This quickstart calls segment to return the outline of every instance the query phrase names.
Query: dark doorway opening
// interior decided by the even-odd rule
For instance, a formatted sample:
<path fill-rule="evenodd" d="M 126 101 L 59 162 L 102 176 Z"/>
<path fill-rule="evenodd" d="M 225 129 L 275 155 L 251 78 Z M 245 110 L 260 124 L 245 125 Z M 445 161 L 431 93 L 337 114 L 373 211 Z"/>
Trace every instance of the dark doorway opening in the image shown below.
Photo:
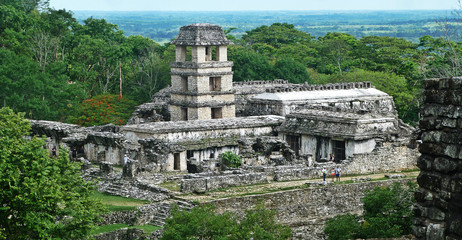
<path fill-rule="evenodd" d="M 294 151 L 297 156 L 299 155 L 300 147 L 300 136 L 290 135 L 286 135 L 286 140 L 292 150 L 294 150 Z"/>
<path fill-rule="evenodd" d="M 339 162 L 346 159 L 345 152 L 345 142 L 343 141 L 335 141 L 334 139 L 333 144 L 333 151 L 335 158 L 335 162 Z"/>
<path fill-rule="evenodd" d="M 180 153 L 174 153 L 174 170 L 180 170 Z"/>

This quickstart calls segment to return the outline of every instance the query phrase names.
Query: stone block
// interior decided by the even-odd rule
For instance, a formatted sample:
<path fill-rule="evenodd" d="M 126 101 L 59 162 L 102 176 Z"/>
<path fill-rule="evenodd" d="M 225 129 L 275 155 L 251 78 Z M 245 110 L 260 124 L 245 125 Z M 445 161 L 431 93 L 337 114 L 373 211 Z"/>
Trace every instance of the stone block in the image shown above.
<path fill-rule="evenodd" d="M 452 119 L 444 118 L 441 124 L 443 127 L 456 128 L 457 126 L 457 119 Z"/>
<path fill-rule="evenodd" d="M 440 240 L 444 239 L 444 233 L 445 229 L 443 225 L 442 227 L 442 224 L 434 224 L 432 223 L 428 225 L 426 232 L 426 240 Z"/>
<path fill-rule="evenodd" d="M 439 156 L 443 156 L 445 152 L 446 146 L 444 145 L 432 143 L 423 142 L 419 147 L 419 151 L 423 154 L 426 154 Z"/>
<path fill-rule="evenodd" d="M 453 172 L 458 170 L 460 164 L 459 162 L 449 158 L 443 157 L 438 157 L 437 159 L 436 157 L 433 163 L 434 169 L 440 172 L 446 173 Z"/>
<path fill-rule="evenodd" d="M 462 236 L 462 218 L 461 214 L 457 215 L 459 216 L 453 217 L 449 220 L 449 230 L 451 233 L 455 233 L 460 236 Z"/>
<path fill-rule="evenodd" d="M 458 77 L 454 77 L 449 79 L 448 80 L 448 85 L 449 89 L 462 89 L 462 78 Z"/>
<path fill-rule="evenodd" d="M 441 211 L 440 209 L 434 208 L 429 208 L 427 212 L 428 213 L 428 217 L 432 220 L 438 221 L 442 221 L 445 220 L 446 215 L 445 212 Z"/>
<path fill-rule="evenodd" d="M 442 133 L 438 131 L 432 131 L 428 132 L 423 132 L 421 137 L 422 141 L 427 142 L 431 142 L 433 143 L 438 142 L 442 139 L 441 138 Z"/>
<path fill-rule="evenodd" d="M 418 238 L 424 238 L 424 236 L 425 238 L 426 228 L 422 226 L 414 226 L 416 225 L 412 226 L 412 233 Z"/>
<path fill-rule="evenodd" d="M 446 145 L 444 151 L 444 155 L 445 155 L 452 158 L 457 158 L 459 157 L 460 149 L 460 145 L 454 144 L 450 144 L 452 145 Z"/>
<path fill-rule="evenodd" d="M 442 104 L 447 102 L 447 94 L 445 91 L 441 91 L 432 89 L 428 90 L 425 90 L 423 96 L 424 94 L 424 102 L 427 103 L 433 103 Z"/>
<path fill-rule="evenodd" d="M 423 84 L 425 89 L 437 89 L 439 88 L 440 80 L 441 79 L 437 79 L 436 78 L 432 79 L 425 79 L 423 82 Z"/>
<path fill-rule="evenodd" d="M 453 194 L 462 194 L 462 177 L 458 176 L 455 177 L 450 180 L 449 186 L 450 184 L 449 188 Z M 462 202 L 462 197 L 461 200 Z"/>
<path fill-rule="evenodd" d="M 420 186 L 423 186 L 428 189 L 434 191 L 439 191 L 441 187 L 441 176 L 439 176 L 435 174 L 427 172 L 421 172 L 417 178 L 417 181 Z"/>

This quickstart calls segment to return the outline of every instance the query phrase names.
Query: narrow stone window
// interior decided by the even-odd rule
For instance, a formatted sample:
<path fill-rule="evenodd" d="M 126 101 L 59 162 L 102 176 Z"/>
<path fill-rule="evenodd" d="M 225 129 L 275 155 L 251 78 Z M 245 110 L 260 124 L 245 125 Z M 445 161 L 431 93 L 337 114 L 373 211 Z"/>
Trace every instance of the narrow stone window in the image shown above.
<path fill-rule="evenodd" d="M 222 108 L 211 108 L 211 118 L 214 119 L 221 119 L 222 117 Z"/>
<path fill-rule="evenodd" d="M 192 48 L 191 46 L 187 46 L 186 49 L 186 54 L 185 61 L 192 61 Z"/>
<path fill-rule="evenodd" d="M 188 119 L 188 108 L 184 107 L 182 107 L 181 110 L 181 119 L 185 121 L 189 120 Z"/>
<path fill-rule="evenodd" d="M 338 162 L 346 159 L 345 152 L 345 142 L 343 141 L 334 141 L 336 140 L 332 141 L 333 147 L 334 158 L 336 162 Z"/>
<path fill-rule="evenodd" d="M 205 56 L 206 54 L 205 60 L 208 61 L 217 61 L 218 59 L 218 54 L 217 49 L 219 49 L 215 46 L 207 46 L 205 49 Z"/>
<path fill-rule="evenodd" d="M 193 158 L 194 156 L 194 152 L 191 150 L 187 150 L 187 159 Z"/>
<path fill-rule="evenodd" d="M 221 89 L 221 77 L 210 77 L 209 80 L 209 91 L 220 91 Z"/>
<path fill-rule="evenodd" d="M 180 153 L 174 153 L 174 170 L 180 170 Z"/>
<path fill-rule="evenodd" d="M 295 152 L 297 156 L 299 155 L 300 147 L 300 136 L 290 135 L 286 135 L 286 141 L 289 145 L 291 149 Z"/>
<path fill-rule="evenodd" d="M 181 87 L 182 91 L 188 91 L 188 77 L 186 76 L 181 76 L 181 85 L 182 85 Z"/>

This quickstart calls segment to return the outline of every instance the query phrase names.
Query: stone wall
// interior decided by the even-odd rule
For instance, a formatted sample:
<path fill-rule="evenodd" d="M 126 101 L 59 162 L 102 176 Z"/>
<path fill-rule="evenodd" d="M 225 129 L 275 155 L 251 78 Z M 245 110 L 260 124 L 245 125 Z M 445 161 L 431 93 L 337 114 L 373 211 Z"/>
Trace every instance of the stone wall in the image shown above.
<path fill-rule="evenodd" d="M 462 78 L 425 79 L 424 103 L 422 114 L 423 118 L 420 122 L 422 143 L 419 149 L 422 154 L 418 161 L 418 165 L 421 170 L 418 180 L 420 188 L 415 195 L 417 203 L 415 208 L 414 235 L 419 239 L 444 239 L 449 240 L 462 239 L 462 132 Z"/>
<path fill-rule="evenodd" d="M 316 186 L 312 186 L 309 188 L 258 195 L 238 197 L 216 200 L 209 202 L 217 207 L 217 212 L 232 211 L 242 215 L 244 210 L 254 208 L 261 200 L 267 208 L 276 210 L 276 220 L 282 224 L 290 226 L 294 231 L 295 239 L 308 239 L 312 240 L 325 239 L 323 231 L 325 221 L 330 218 L 338 214 L 353 213 L 362 213 L 362 202 L 359 200 L 364 196 L 364 192 L 378 186 L 388 186 L 395 182 L 406 183 L 409 179 L 403 179 L 399 180 L 391 180 L 338 185 Z"/>
<path fill-rule="evenodd" d="M 181 192 L 191 192 L 204 193 L 211 190 L 216 189 L 229 187 L 234 186 L 267 183 L 268 181 L 268 175 L 265 173 L 240 173 L 236 174 L 226 174 L 215 176 L 193 176 L 192 174 L 190 179 L 181 179 Z"/>
<path fill-rule="evenodd" d="M 362 154 L 357 154 L 347 160 L 343 161 L 339 164 L 333 164 L 329 162 L 323 163 L 316 162 L 313 167 L 301 166 L 296 166 L 292 167 L 288 166 L 274 171 L 274 181 L 285 181 L 307 179 L 318 178 L 322 177 L 321 171 L 322 167 L 326 167 L 328 170 L 336 165 L 341 167 L 343 175 L 348 174 L 364 174 L 386 172 L 408 170 L 417 168 L 417 160 L 420 155 L 416 148 L 410 148 L 404 145 L 395 145 L 398 143 L 385 143 L 384 146 L 376 148 L 372 153 Z"/>
<path fill-rule="evenodd" d="M 342 162 L 342 172 L 345 174 L 362 174 L 375 173 L 406 170 L 413 169 L 417 169 L 417 160 L 420 155 L 417 148 L 411 148 L 405 145 L 400 145 L 397 143 L 384 143 L 383 146 L 377 148 L 370 153 L 364 154 L 357 154 L 347 161 Z"/>

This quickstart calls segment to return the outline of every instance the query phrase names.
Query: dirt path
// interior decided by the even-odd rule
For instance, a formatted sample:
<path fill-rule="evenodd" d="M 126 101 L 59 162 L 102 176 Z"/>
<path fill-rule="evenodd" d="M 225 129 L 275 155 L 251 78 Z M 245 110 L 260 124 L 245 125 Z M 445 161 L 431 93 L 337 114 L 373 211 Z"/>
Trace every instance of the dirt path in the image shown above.
<path fill-rule="evenodd" d="M 277 182 L 272 182 L 265 184 L 250 185 L 248 186 L 231 187 L 223 189 L 219 189 L 208 192 L 204 194 L 189 194 L 177 193 L 176 197 L 187 200 L 194 201 L 203 202 L 210 201 L 216 199 L 246 195 L 267 193 L 287 190 L 301 188 L 305 187 L 307 182 L 321 182 L 323 179 L 306 179 L 302 180 L 293 181 Z M 419 171 L 412 171 L 414 172 L 392 173 L 385 173 L 373 174 L 357 176 L 350 176 L 342 177 L 340 183 L 334 183 L 337 184 L 343 184 L 350 180 L 354 178 L 358 179 L 365 178 L 376 179 L 380 179 L 385 177 L 385 175 L 394 174 L 404 174 L 408 178 L 413 178 L 418 177 Z M 331 177 L 325 180 L 332 184 Z"/>

